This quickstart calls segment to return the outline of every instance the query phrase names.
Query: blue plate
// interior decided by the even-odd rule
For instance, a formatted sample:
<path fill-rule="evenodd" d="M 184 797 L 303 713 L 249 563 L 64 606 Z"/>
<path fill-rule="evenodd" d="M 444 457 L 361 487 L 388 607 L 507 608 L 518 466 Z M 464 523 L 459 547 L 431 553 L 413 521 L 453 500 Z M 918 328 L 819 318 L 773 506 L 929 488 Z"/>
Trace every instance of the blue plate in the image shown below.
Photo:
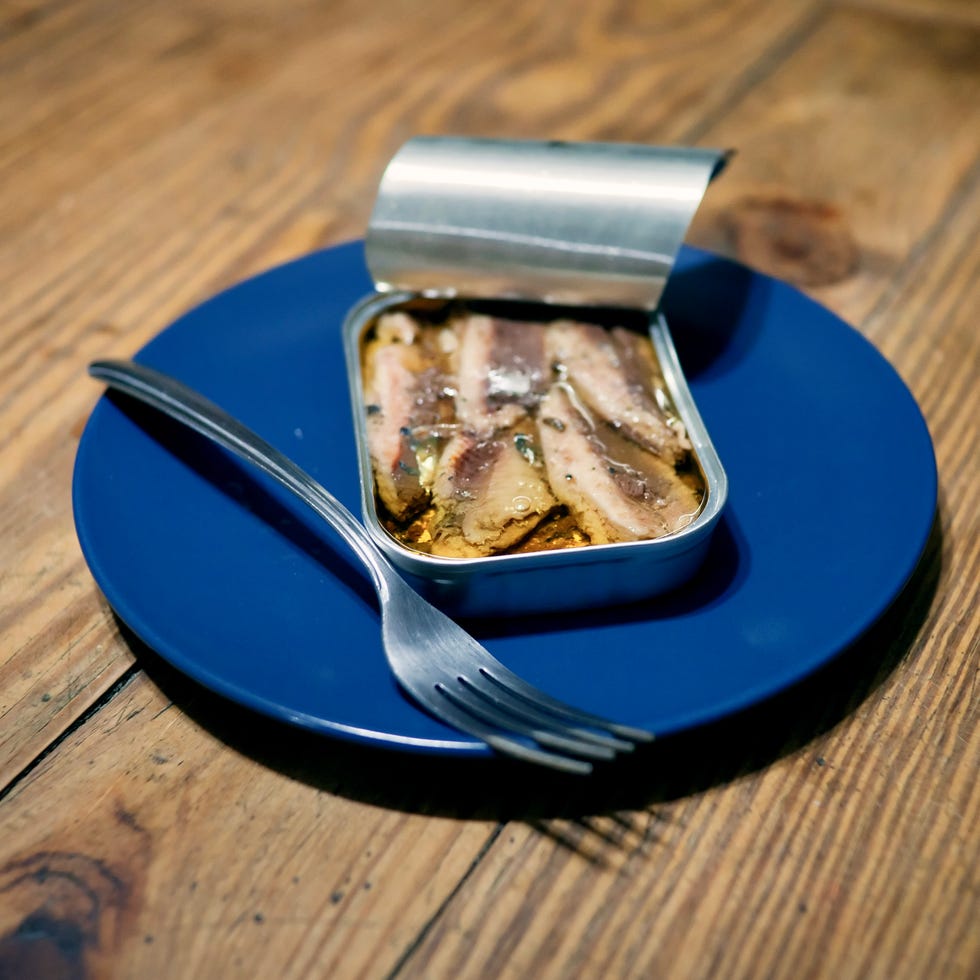
<path fill-rule="evenodd" d="M 663 302 L 692 391 L 729 475 L 731 497 L 702 574 L 681 590 L 653 601 L 599 612 L 470 624 L 494 655 L 527 679 L 584 708 L 661 733 L 680 731 L 742 709 L 798 681 L 856 640 L 888 607 L 911 575 L 927 541 L 936 507 L 936 470 L 930 437 L 912 396 L 889 364 L 855 330 L 792 288 L 721 259 L 684 249 Z M 416 710 L 397 689 L 384 663 L 373 596 L 365 576 L 332 537 L 276 486 L 219 450 L 145 409 L 113 396 L 101 399 L 82 436 L 74 476 L 74 510 L 79 540 L 94 577 L 120 618 L 150 647 L 198 682 L 250 708 L 315 731 L 411 750 L 478 756 L 488 750 Z M 292 456 L 356 512 L 360 493 L 340 326 L 349 307 L 372 289 L 359 242 L 322 251 L 242 283 L 183 316 L 144 348 L 136 358 L 196 387 Z"/>

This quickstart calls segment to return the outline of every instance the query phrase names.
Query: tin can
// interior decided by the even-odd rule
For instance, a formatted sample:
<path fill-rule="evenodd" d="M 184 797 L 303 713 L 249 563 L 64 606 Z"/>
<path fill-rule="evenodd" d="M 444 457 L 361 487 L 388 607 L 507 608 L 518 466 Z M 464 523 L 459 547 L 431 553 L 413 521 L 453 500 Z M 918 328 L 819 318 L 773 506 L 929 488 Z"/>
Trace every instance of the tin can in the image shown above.
<path fill-rule="evenodd" d="M 366 243 L 367 262 L 378 290 L 351 310 L 343 329 L 359 457 L 363 520 L 373 539 L 413 586 L 433 602 L 457 616 L 515 615 L 587 608 L 637 601 L 680 586 L 701 566 L 727 496 L 727 478 L 686 383 L 659 301 L 687 227 L 710 181 L 724 165 L 728 154 L 713 151 L 603 144 L 536 143 L 423 137 L 409 142 L 394 158 L 382 180 Z M 365 395 L 362 359 L 364 342 L 384 314 L 419 311 L 430 317 L 449 304 L 454 309 L 510 319 L 570 318 L 587 323 L 640 322 L 648 332 L 673 414 L 683 427 L 702 489 L 697 511 L 684 527 L 655 538 L 472 557 L 450 557 L 427 553 L 397 537 L 379 501 L 368 441 L 369 404 Z"/>

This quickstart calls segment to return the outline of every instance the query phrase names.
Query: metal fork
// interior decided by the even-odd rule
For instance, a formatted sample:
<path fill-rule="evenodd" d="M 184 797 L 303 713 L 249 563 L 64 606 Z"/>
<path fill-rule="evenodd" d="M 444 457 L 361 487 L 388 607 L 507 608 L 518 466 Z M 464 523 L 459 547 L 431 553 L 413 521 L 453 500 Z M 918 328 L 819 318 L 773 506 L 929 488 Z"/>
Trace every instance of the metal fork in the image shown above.
<path fill-rule="evenodd" d="M 383 647 L 392 672 L 404 690 L 433 715 L 461 731 L 478 738 L 499 753 L 567 772 L 584 774 L 592 771 L 592 761 L 607 760 L 653 738 L 648 731 L 613 722 L 564 704 L 521 679 L 493 657 L 459 625 L 420 596 L 401 577 L 351 512 L 308 474 L 254 432 L 178 380 L 134 362 L 102 360 L 89 365 L 90 375 L 175 419 L 266 472 L 304 501 L 340 535 L 368 570 L 380 602 Z"/>

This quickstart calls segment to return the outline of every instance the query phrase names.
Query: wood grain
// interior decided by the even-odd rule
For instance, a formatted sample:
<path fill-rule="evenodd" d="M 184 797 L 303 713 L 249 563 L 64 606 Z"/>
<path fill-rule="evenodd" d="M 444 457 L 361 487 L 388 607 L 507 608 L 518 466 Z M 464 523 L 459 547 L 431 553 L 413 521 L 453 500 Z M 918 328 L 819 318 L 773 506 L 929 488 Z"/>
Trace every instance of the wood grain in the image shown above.
<path fill-rule="evenodd" d="M 914 351 L 908 377 L 937 439 L 939 471 L 943 474 L 942 538 L 929 557 L 936 579 L 933 605 L 897 669 L 886 676 L 844 722 L 754 775 L 702 793 L 588 824 L 562 819 L 547 835 L 512 826 L 500 836 L 413 958 L 405 976 L 669 976 L 677 963 L 684 977 L 972 977 L 980 961 L 980 940 L 977 935 L 980 804 L 980 712 L 976 695 L 978 633 L 967 625 L 975 610 L 980 563 L 977 463 L 980 453 L 975 406 L 961 395 L 976 380 L 980 339 L 973 325 L 980 296 L 980 186 L 979 180 L 934 251 L 922 256 L 901 290 L 879 311 L 870 327 L 894 357 Z M 506 890 L 526 897 L 519 903 L 497 903 Z M 961 543 L 954 559 L 948 542 Z"/>
<path fill-rule="evenodd" d="M 176 708 L 140 674 L 14 788 L 6 800 L 0 887 L 0 976 L 68 975 L 82 967 L 93 975 L 217 976 L 228 975 L 326 976 L 335 975 L 384 975 L 456 885 L 493 831 L 493 823 L 401 812 L 341 798 L 342 787 L 317 788 L 311 743 L 282 732 L 276 771 L 234 752 Z M 67 775 L 83 793 L 82 799 L 51 793 Z M 302 745 L 306 758 L 289 759 L 289 745 Z"/>
<path fill-rule="evenodd" d="M 977 397 L 980 206 L 980 27 L 974 3 L 943 0 L 601 2 L 455 4 L 447 0 L 270 4 L 269 0 L 0 1 L 0 976 L 794 977 L 971 978 L 980 974 L 980 731 L 976 690 L 979 558 Z M 96 390 L 83 376 L 88 359 L 132 353 L 181 312 L 229 283 L 314 248 L 362 233 L 380 171 L 398 144 L 418 131 L 732 145 L 740 152 L 699 213 L 690 240 L 789 279 L 852 322 L 891 360 L 919 402 L 936 444 L 942 504 L 926 557 L 902 600 L 863 642 L 807 684 L 743 716 L 673 740 L 584 785 L 496 764 L 472 766 L 343 746 L 257 719 L 188 683 L 119 629 L 80 558 L 70 516 L 71 463 Z"/>
<path fill-rule="evenodd" d="M 828 12 L 786 62 L 699 137 L 704 141 L 742 148 L 727 175 L 712 188 L 691 232 L 693 241 L 795 283 L 852 322 L 861 324 L 902 266 L 957 209 L 980 152 L 980 32 L 941 22 L 932 24 L 876 10 L 835 9 Z"/>
<path fill-rule="evenodd" d="M 0 289 L 3 297 L 0 375 L 5 378 L 0 409 L 8 423 L 0 429 L 0 491 L 18 507 L 49 516 L 62 572 L 84 582 L 87 574 L 72 540 L 65 491 L 76 439 L 96 394 L 82 372 L 88 359 L 131 354 L 188 306 L 244 276 L 329 241 L 357 236 L 365 226 L 379 174 L 396 145 L 413 133 L 440 127 L 478 133 L 499 101 L 498 86 L 526 76 L 530 67 L 566 59 L 568 44 L 585 56 L 593 43 L 623 56 L 623 66 L 572 59 L 590 85 L 604 84 L 614 103 L 652 51 L 666 56 L 697 43 L 716 56 L 693 78 L 676 52 L 640 76 L 672 93 L 646 111 L 657 121 L 720 97 L 729 76 L 809 15 L 806 4 L 790 4 L 775 18 L 759 0 L 741 0 L 730 9 L 703 4 L 708 31 L 678 5 L 659 33 L 632 8 L 595 8 L 576 36 L 573 19 L 545 17 L 528 5 L 475 7 L 463 17 L 445 0 L 440 4 L 378 6 L 363 16 L 355 6 L 300 5 L 283 24 L 262 4 L 137 4 L 120 23 L 115 4 L 52 5 L 26 30 L 14 34 L 2 71 L 17 84 L 1 87 L 12 134 L 0 137 L 12 163 L 31 159 L 19 172 L 18 193 L 5 193 L 0 228 L 18 228 L 17 236 L 0 236 Z M 78 677 L 99 676 L 100 684 L 73 683 L 60 667 L 67 647 L 80 659 L 88 648 L 75 641 L 105 614 L 90 600 L 86 620 L 60 642 L 23 645 L 50 628 L 50 617 L 37 596 L 52 580 L 41 577 L 29 595 L 12 589 L 8 615 L 19 624 L 0 672 L 5 704 L 32 714 L 26 725 L 4 717 L 0 778 L 9 779 L 43 748 L 55 715 L 63 729 L 76 718 L 132 663 L 124 648 L 109 644 L 116 666 L 77 660 Z M 38 530 L 18 520 L 9 527 L 10 568 L 31 569 L 51 565 L 36 545 Z M 56 464 L 60 475 L 40 504 L 20 494 L 19 475 Z M 532 114 L 510 113 L 487 131 L 533 132 L 548 124 Z M 493 57 L 475 64 L 469 53 L 492 30 L 497 38 Z M 554 117 L 555 134 L 588 134 L 569 107 L 566 124 Z M 400 15 L 397 44 L 379 28 Z M 72 152 L 93 131 L 97 152 Z M 644 138 L 628 119 L 621 138 Z M 47 109 L 29 93 L 53 92 Z M 42 32 L 42 58 L 28 33 Z M 86 108 L 76 121 L 76 96 Z M 234 40 L 248 36 L 247 52 Z"/>

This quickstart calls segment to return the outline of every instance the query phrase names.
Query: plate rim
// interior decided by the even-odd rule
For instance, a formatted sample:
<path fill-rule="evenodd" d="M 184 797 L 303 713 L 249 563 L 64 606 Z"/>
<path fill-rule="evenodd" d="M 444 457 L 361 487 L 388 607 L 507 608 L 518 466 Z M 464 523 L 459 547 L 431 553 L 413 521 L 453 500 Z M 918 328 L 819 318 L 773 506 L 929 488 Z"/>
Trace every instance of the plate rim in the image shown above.
<path fill-rule="evenodd" d="M 261 714 L 302 729 L 358 743 L 423 754 L 487 757 L 494 755 L 487 746 L 460 734 L 458 738 L 425 738 L 339 722 L 298 711 L 261 696 L 207 668 L 169 643 L 152 622 L 134 613 L 102 564 L 98 546 L 80 515 L 85 511 L 79 476 L 110 403 L 103 392 L 86 421 L 74 458 L 71 489 L 73 522 L 81 551 L 95 581 L 114 613 L 141 642 L 177 670 L 219 696 Z M 820 311 L 867 346 L 890 373 L 915 408 L 930 451 L 930 471 L 921 475 L 929 485 L 932 519 L 920 529 L 909 555 L 913 555 L 899 585 L 883 590 L 882 600 L 855 618 L 859 625 L 841 629 L 843 635 L 825 645 L 832 648 L 802 660 L 793 657 L 785 670 L 723 699 L 713 699 L 711 706 L 693 710 L 674 718 L 670 726 L 658 728 L 657 735 L 672 735 L 718 721 L 767 700 L 801 682 L 853 646 L 884 616 L 910 583 L 924 555 L 937 514 L 938 478 L 934 446 L 920 406 L 896 369 L 864 334 L 813 299 L 790 285 L 750 269 L 730 259 L 684 245 L 678 267 L 716 260 L 747 271 L 754 280 L 765 280 L 771 288 L 790 290 L 795 298 Z M 354 239 L 293 259 L 229 286 L 178 316 L 142 346 L 134 358 L 142 361 L 162 334 L 179 327 L 191 315 L 199 316 L 228 295 L 249 285 L 256 287 L 294 267 L 328 259 L 334 252 L 362 248 L 362 241 Z"/>

